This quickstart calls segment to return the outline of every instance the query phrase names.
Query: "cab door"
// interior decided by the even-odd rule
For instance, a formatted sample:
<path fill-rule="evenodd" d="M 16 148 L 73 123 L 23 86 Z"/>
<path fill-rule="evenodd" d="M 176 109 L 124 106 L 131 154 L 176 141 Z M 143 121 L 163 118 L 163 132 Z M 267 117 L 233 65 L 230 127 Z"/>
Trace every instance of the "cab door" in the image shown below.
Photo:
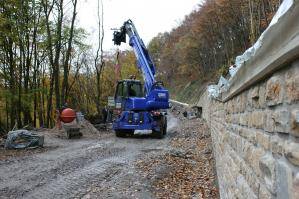
<path fill-rule="evenodd" d="M 118 82 L 115 94 L 115 107 L 116 109 L 120 109 L 124 110 L 126 98 L 127 98 L 127 86 L 126 82 L 125 82 L 121 81 L 123 82 Z"/>

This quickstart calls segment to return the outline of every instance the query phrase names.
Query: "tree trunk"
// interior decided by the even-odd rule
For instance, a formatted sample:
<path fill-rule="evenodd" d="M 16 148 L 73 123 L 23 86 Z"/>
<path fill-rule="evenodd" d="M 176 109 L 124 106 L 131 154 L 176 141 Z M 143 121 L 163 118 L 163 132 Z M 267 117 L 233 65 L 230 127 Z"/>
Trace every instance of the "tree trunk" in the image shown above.
<path fill-rule="evenodd" d="M 74 32 L 74 25 L 77 13 L 76 12 L 77 0 L 72 0 L 73 4 L 73 14 L 70 31 L 70 36 L 68 40 L 68 45 L 66 53 L 66 56 L 64 64 L 64 74 L 63 79 L 61 97 L 63 105 L 64 104 L 67 102 L 68 88 L 69 87 L 68 83 L 69 69 L 70 69 L 69 65 L 71 52 L 72 48 L 72 44 Z"/>

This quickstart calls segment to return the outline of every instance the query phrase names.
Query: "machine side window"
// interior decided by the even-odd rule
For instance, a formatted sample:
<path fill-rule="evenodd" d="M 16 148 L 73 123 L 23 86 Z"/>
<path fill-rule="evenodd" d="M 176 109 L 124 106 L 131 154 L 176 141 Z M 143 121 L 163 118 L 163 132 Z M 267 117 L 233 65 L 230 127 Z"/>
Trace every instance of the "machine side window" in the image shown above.
<path fill-rule="evenodd" d="M 124 95 L 124 87 L 123 82 L 120 82 L 119 84 L 118 82 L 116 96 L 114 97 L 123 97 Z"/>
<path fill-rule="evenodd" d="M 128 85 L 128 96 L 133 97 L 143 97 L 142 88 L 141 84 L 139 83 L 132 83 Z"/>

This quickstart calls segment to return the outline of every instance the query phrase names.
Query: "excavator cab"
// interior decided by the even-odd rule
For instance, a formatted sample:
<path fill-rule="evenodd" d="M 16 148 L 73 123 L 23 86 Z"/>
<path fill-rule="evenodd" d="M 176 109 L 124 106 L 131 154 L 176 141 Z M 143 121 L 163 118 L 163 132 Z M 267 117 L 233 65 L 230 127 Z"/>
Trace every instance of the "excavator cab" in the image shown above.
<path fill-rule="evenodd" d="M 115 95 L 116 108 L 119 109 L 126 109 L 126 102 L 131 100 L 128 99 L 130 98 L 143 98 L 144 96 L 143 91 L 143 87 L 140 81 L 138 80 L 133 80 L 130 79 L 126 80 L 120 80 L 117 85 Z"/>
<path fill-rule="evenodd" d="M 127 97 L 143 97 L 142 85 L 140 81 L 138 80 L 120 80 L 122 81 L 118 81 L 117 87 L 116 89 L 115 98 L 117 98 L 122 97 L 120 98 Z"/>
<path fill-rule="evenodd" d="M 167 122 L 166 113 L 164 113 L 160 110 L 153 111 L 152 106 L 156 106 L 156 102 L 149 95 L 145 96 L 142 83 L 138 80 L 132 79 L 127 79 L 118 81 L 114 97 L 115 101 L 115 109 L 116 117 L 113 128 L 114 128 L 117 137 L 124 137 L 127 135 L 133 135 L 135 130 L 140 130 L 149 129 L 153 130 L 153 135 L 162 138 L 166 134 Z M 160 94 L 164 94 L 163 90 L 156 93 L 158 97 L 160 92 Z"/>

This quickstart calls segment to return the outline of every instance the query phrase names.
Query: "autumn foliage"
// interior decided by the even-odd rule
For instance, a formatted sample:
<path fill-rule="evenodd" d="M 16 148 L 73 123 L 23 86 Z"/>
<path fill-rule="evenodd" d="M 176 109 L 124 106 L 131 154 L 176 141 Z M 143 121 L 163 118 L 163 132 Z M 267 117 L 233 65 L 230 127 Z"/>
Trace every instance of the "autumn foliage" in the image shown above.
<path fill-rule="evenodd" d="M 87 115 L 98 113 L 107 103 L 107 97 L 114 94 L 115 83 L 118 79 L 127 78 L 132 74 L 138 75 L 139 79 L 142 79 L 136 67 L 136 61 L 133 51 L 120 52 L 118 62 L 114 53 L 104 53 L 102 48 L 103 30 L 103 15 L 98 15 L 99 28 L 98 48 L 96 55 L 93 48 L 86 44 L 87 34 L 85 30 L 79 27 L 76 22 L 78 0 L 65 1 L 61 0 L 9 0 L 0 2 L 0 132 L 6 132 L 14 127 L 22 128 L 27 125 L 38 127 L 53 127 L 55 118 L 55 111 L 67 103 L 71 107 L 82 112 Z M 184 19 L 179 26 L 168 32 L 158 34 L 149 44 L 149 49 L 153 59 L 158 68 L 158 79 L 163 80 L 170 92 L 173 99 L 182 96 L 189 97 L 195 93 L 200 93 L 195 90 L 212 81 L 218 75 L 225 72 L 233 59 L 252 45 L 267 27 L 280 4 L 281 0 L 206 0 Z M 121 67 L 116 74 L 116 65 Z"/>
<path fill-rule="evenodd" d="M 149 48 L 154 59 L 159 68 L 160 74 L 164 76 L 164 81 L 171 88 L 181 88 L 179 89 L 173 89 L 173 96 L 177 95 L 188 83 L 193 81 L 206 82 L 211 82 L 218 74 L 227 71 L 227 68 L 237 55 L 241 54 L 255 42 L 261 34 L 267 27 L 278 8 L 281 2 L 278 0 L 207 0 L 199 5 L 197 9 L 187 16 L 185 18 L 178 27 L 169 32 L 159 34 L 149 43 Z"/>

